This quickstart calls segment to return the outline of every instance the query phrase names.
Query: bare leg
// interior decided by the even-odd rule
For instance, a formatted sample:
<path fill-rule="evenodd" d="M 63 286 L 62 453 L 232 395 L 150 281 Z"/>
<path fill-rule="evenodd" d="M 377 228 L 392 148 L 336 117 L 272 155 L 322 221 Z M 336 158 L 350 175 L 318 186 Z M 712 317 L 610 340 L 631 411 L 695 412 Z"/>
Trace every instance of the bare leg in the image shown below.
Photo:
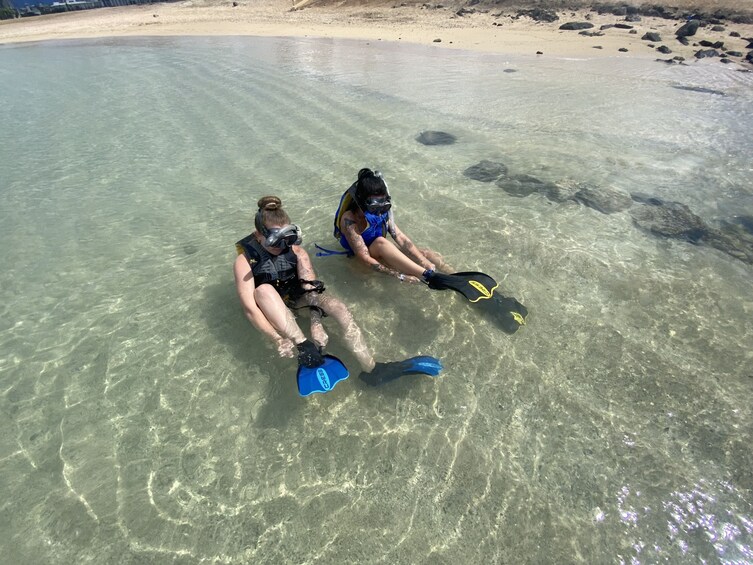
<path fill-rule="evenodd" d="M 306 338 L 296 322 L 292 313 L 285 305 L 282 299 L 274 287 L 269 284 L 264 284 L 254 289 L 254 300 L 265 317 L 275 330 L 282 336 L 292 341 L 296 344 L 303 342 Z"/>
<path fill-rule="evenodd" d="M 317 345 L 323 348 L 328 344 L 329 337 L 324 328 L 322 322 L 322 314 L 316 310 L 311 310 L 311 322 L 310 326 L 312 339 Z"/>
<path fill-rule="evenodd" d="M 383 237 L 379 237 L 371 243 L 368 249 L 371 256 L 380 262 L 389 267 L 407 275 L 411 275 L 420 279 L 425 269 L 420 265 L 416 263 L 402 252 L 395 244 Z"/>
<path fill-rule="evenodd" d="M 355 321 L 351 313 L 343 302 L 331 296 L 321 296 L 319 300 L 320 307 L 330 316 L 336 320 L 343 330 L 345 340 L 348 346 L 354 354 L 364 371 L 369 372 L 374 369 L 375 363 L 372 355 L 367 346 L 362 333 Z"/>
<path fill-rule="evenodd" d="M 434 264 L 437 270 L 444 273 L 451 273 L 454 271 L 444 260 L 442 256 L 438 253 L 430 249 L 426 248 L 420 248 L 421 253 Z"/>

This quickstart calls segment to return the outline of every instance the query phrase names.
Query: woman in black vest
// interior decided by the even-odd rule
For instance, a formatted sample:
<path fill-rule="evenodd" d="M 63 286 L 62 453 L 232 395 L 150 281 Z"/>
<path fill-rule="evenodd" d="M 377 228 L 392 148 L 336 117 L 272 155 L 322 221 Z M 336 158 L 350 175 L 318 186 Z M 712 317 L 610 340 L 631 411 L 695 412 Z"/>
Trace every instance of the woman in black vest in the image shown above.
<path fill-rule="evenodd" d="M 328 343 L 328 336 L 321 322 L 322 313 L 338 321 L 347 342 L 365 372 L 373 371 L 375 362 L 351 313 L 340 300 L 325 294 L 323 284 L 316 279 L 309 256 L 301 246 L 300 229 L 292 224 L 279 198 L 270 195 L 259 199 L 254 232 L 236 243 L 238 254 L 234 264 L 236 288 L 246 316 L 253 325 L 274 343 L 281 357 L 294 357 L 297 349 L 299 362 L 306 367 L 315 367 L 323 362 L 320 350 Z M 308 340 L 296 322 L 291 308 L 309 307 L 311 311 L 311 330 L 312 340 Z"/>

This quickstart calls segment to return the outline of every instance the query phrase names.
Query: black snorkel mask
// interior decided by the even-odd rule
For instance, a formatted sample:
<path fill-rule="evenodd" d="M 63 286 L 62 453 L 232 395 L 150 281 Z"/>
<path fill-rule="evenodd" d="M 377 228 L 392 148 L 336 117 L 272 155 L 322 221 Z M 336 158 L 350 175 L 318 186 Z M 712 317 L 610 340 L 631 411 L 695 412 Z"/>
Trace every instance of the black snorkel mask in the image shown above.
<path fill-rule="evenodd" d="M 264 244 L 264 246 L 272 248 L 279 248 L 284 249 L 296 245 L 302 244 L 301 230 L 296 224 L 290 224 L 280 228 L 273 228 L 269 229 L 265 228 L 266 233 L 262 232 L 266 238 Z"/>
<path fill-rule="evenodd" d="M 375 170 L 372 175 L 380 179 L 384 182 L 385 192 L 384 194 L 374 195 L 361 199 L 356 197 L 358 190 L 355 190 L 354 198 L 358 206 L 365 214 L 369 214 L 377 216 L 382 216 L 386 214 L 390 211 L 392 205 L 389 190 L 381 172 Z"/>
<path fill-rule="evenodd" d="M 302 242 L 302 236 L 300 228 L 296 224 L 291 224 L 278 228 L 268 228 L 262 223 L 261 210 L 257 212 L 255 219 L 255 226 L 265 239 L 263 246 L 271 248 L 285 249 L 295 245 L 300 245 Z"/>

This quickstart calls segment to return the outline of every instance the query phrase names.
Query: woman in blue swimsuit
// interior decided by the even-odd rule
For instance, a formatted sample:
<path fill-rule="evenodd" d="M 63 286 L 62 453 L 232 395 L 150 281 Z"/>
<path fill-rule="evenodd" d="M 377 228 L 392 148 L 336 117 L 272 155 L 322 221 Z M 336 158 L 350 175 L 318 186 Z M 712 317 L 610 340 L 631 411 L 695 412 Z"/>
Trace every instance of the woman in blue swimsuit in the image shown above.
<path fill-rule="evenodd" d="M 335 219 L 335 233 L 341 244 L 349 253 L 368 265 L 375 271 L 395 277 L 402 281 L 415 283 L 428 279 L 435 270 L 452 272 L 439 254 L 427 248 L 419 249 L 396 225 L 391 210 L 391 198 L 381 173 L 365 168 L 359 171 L 357 180 L 342 197 Z M 388 234 L 392 237 L 392 241 L 386 238 Z"/>

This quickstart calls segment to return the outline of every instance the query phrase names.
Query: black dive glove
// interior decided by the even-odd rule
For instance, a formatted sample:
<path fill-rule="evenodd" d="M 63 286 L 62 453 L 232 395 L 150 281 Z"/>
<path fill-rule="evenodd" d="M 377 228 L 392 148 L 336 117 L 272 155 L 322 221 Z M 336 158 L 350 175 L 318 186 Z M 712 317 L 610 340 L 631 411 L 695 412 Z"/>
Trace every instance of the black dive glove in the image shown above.
<path fill-rule="evenodd" d="M 312 342 L 307 339 L 306 340 L 296 345 L 298 352 L 298 364 L 308 368 L 314 368 L 324 364 L 324 359 L 319 348 Z"/>

